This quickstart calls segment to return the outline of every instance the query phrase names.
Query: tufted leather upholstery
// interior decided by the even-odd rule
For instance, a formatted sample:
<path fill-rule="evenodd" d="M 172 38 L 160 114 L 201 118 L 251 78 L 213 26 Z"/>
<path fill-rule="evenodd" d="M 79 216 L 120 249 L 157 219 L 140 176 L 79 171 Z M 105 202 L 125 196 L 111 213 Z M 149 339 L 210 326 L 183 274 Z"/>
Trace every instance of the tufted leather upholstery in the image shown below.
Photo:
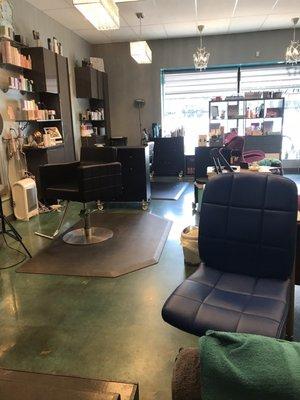
<path fill-rule="evenodd" d="M 284 329 L 284 323 L 287 316 L 288 306 L 289 280 L 284 281 L 272 279 L 258 278 L 237 274 L 228 273 L 209 268 L 202 264 L 199 269 L 179 286 L 165 304 L 163 311 L 163 316 L 165 320 L 178 328 L 199 336 L 203 336 L 208 329 L 216 330 L 253 333 L 273 337 L 281 337 Z"/>
<path fill-rule="evenodd" d="M 293 266 L 296 235 L 297 189 L 293 182 L 279 175 L 250 174 L 224 174 L 211 179 L 207 185 L 204 193 L 200 219 L 199 251 L 203 262 L 197 271 L 177 288 L 165 303 L 162 313 L 164 320 L 178 328 L 197 335 L 203 335 L 209 329 L 260 334 L 273 337 L 280 337 L 284 332 L 288 310 L 291 286 L 290 282 Z"/>
<path fill-rule="evenodd" d="M 199 246 L 201 259 L 209 266 L 223 271 L 241 273 L 259 277 L 285 279 L 290 276 L 293 266 L 296 234 L 297 200 L 297 186 L 291 181 L 283 177 L 269 174 L 242 174 L 225 174 L 216 177 L 209 182 L 203 195 L 203 200 L 201 208 Z"/>
<path fill-rule="evenodd" d="M 72 201 L 76 201 L 84 203 L 97 200 L 106 201 L 114 200 L 122 191 L 121 164 L 114 161 L 115 157 L 115 149 L 110 149 L 102 148 L 98 150 L 98 158 L 103 154 L 103 161 L 93 162 L 84 162 L 86 161 L 51 165 L 39 166 L 42 194 L 45 199 L 60 199 Z M 111 157 L 112 162 L 109 161 Z"/>

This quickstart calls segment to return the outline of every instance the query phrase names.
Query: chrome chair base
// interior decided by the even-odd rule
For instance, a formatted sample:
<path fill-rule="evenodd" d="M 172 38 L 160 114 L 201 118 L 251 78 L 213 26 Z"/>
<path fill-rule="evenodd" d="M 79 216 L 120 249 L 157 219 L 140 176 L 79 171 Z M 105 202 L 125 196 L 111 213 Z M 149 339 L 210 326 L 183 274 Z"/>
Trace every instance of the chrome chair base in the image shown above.
<path fill-rule="evenodd" d="M 97 227 L 91 227 L 87 229 L 86 228 L 82 228 L 71 231 L 67 233 L 63 236 L 63 241 L 68 244 L 75 245 L 88 245 L 93 244 L 100 243 L 109 239 L 113 238 L 113 231 L 105 228 Z"/>

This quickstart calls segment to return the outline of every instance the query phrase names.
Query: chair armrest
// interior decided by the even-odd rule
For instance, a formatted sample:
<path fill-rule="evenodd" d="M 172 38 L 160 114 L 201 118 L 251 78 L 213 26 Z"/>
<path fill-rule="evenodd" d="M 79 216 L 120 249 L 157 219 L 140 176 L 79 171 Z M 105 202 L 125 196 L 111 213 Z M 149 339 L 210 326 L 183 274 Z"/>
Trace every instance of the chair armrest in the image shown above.
<path fill-rule="evenodd" d="M 99 175 L 121 174 L 121 164 L 118 162 L 113 162 L 109 163 L 104 163 L 81 165 L 78 168 L 78 178 L 87 178 Z"/>
<path fill-rule="evenodd" d="M 76 179 L 77 175 L 77 169 L 80 164 L 79 162 L 70 162 L 72 163 L 50 164 L 43 165 L 39 167 L 40 183 L 42 190 L 52 185 L 63 183 L 72 179 Z"/>

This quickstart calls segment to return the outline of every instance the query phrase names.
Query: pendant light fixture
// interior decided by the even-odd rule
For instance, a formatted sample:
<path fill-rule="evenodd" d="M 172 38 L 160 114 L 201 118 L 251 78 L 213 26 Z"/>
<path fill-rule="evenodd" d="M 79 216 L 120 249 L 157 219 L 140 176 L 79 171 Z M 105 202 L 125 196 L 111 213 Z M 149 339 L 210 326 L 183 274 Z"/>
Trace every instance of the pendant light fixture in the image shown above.
<path fill-rule="evenodd" d="M 120 27 L 119 9 L 114 0 L 73 0 L 73 4 L 83 15 L 97 30 L 110 30 L 119 29 Z"/>
<path fill-rule="evenodd" d="M 296 41 L 296 26 L 299 22 L 299 18 L 297 17 L 292 19 L 293 26 L 293 38 L 291 42 L 286 51 L 286 57 L 285 55 L 286 63 L 291 64 L 297 64 L 300 60 L 300 45 L 299 41 Z"/>
<path fill-rule="evenodd" d="M 199 24 L 198 29 L 200 33 L 200 46 L 193 55 L 194 64 L 196 69 L 203 70 L 207 68 L 209 60 L 210 54 L 210 53 L 206 51 L 206 49 L 203 45 L 202 33 L 204 29 L 204 25 L 200 25 Z"/>
<path fill-rule="evenodd" d="M 141 40 L 142 32 L 142 20 L 144 17 L 143 13 L 136 13 L 136 15 L 139 20 L 140 24 L 140 28 L 139 41 L 131 42 L 130 45 L 130 53 L 132 58 L 139 64 L 151 64 L 152 62 L 152 52 L 147 42 Z"/>

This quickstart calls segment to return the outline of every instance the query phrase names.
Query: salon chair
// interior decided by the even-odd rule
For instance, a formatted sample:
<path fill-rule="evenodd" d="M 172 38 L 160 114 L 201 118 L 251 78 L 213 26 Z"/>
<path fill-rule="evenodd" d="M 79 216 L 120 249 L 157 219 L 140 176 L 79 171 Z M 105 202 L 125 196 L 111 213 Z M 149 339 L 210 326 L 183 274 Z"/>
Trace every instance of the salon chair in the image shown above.
<path fill-rule="evenodd" d="M 251 333 L 278 338 L 293 337 L 294 282 L 294 261 L 296 238 L 297 200 L 297 188 L 294 182 L 284 177 L 270 174 L 246 173 L 228 173 L 215 176 L 207 183 L 203 196 L 199 227 L 199 251 L 202 262 L 197 271 L 184 281 L 167 300 L 162 310 L 163 319 L 170 324 L 182 330 L 201 337 L 209 330 Z"/>
<path fill-rule="evenodd" d="M 45 200 L 65 200 L 67 203 L 58 227 L 53 236 L 49 236 L 36 232 L 38 235 L 52 239 L 58 235 L 62 226 L 68 207 L 70 201 L 80 202 L 83 203 L 83 209 L 79 214 L 84 220 L 84 226 L 85 227 L 67 232 L 63 237 L 64 241 L 69 244 L 81 244 L 81 245 L 98 243 L 110 239 L 113 235 L 112 231 L 104 228 L 91 226 L 91 211 L 87 208 L 86 204 L 93 201 L 102 202 L 114 200 L 121 192 L 122 188 L 121 183 L 121 164 L 116 161 L 116 149 L 112 148 L 102 148 L 98 153 L 98 162 L 85 162 L 85 161 L 51 165 L 45 165 L 39 167 L 42 195 Z M 101 154 L 101 160 L 100 162 L 99 154 Z"/>
<path fill-rule="evenodd" d="M 225 150 L 230 151 L 232 157 L 236 159 L 236 164 L 239 165 L 242 163 L 250 164 L 254 162 L 259 162 L 265 158 L 265 153 L 260 150 L 252 150 L 246 151 L 244 150 L 245 144 L 245 138 L 241 136 L 229 134 L 229 136 L 225 139 L 225 143 L 224 147 L 220 149 L 221 154 Z"/>

